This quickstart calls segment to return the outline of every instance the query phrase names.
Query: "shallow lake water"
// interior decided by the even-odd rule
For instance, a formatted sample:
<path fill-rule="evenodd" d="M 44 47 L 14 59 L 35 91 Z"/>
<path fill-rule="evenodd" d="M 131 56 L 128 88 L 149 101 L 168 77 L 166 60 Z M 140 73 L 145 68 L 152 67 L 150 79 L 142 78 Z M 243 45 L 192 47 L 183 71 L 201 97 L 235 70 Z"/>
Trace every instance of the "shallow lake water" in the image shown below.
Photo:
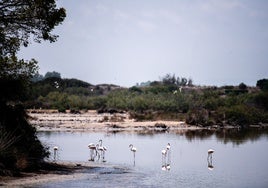
<path fill-rule="evenodd" d="M 61 161 L 86 162 L 100 167 L 84 171 L 85 176 L 82 179 L 48 183 L 35 186 L 38 187 L 64 187 L 62 186 L 74 187 L 180 187 L 268 187 L 268 135 L 267 130 L 240 131 L 236 130 L 218 131 L 198 130 L 200 131 L 174 132 L 151 132 L 147 133 L 111 132 L 102 132 L 98 133 L 86 132 L 39 132 L 38 135 L 43 144 L 49 147 L 52 154 L 50 160 L 53 160 L 53 146 L 58 146 L 58 152 L 55 160 Z M 105 154 L 105 163 L 101 159 L 93 161 L 88 161 L 90 158 L 90 152 L 88 148 L 89 143 L 97 143 L 101 138 L 103 141 L 103 145 L 107 147 Z M 167 143 L 170 143 L 171 147 L 166 158 L 162 155 L 161 151 L 166 148 Z M 135 155 L 130 151 L 129 144 L 133 144 L 137 149 Z M 208 160 L 208 149 L 213 148 L 215 151 Z"/>

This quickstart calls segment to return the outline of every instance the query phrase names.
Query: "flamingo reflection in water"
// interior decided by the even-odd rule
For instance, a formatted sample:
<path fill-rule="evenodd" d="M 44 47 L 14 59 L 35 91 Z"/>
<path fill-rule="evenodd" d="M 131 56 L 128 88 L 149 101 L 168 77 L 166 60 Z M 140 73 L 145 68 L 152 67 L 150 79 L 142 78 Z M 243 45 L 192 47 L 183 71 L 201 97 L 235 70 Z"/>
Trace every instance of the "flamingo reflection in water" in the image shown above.
<path fill-rule="evenodd" d="M 170 163 L 171 165 L 171 146 L 169 142 L 166 147 L 166 148 L 161 151 L 162 155 L 162 170 L 167 171 L 165 170 L 170 170 L 171 168 Z"/>
<path fill-rule="evenodd" d="M 132 151 L 133 152 L 134 160 L 134 167 L 135 165 L 135 154 L 137 150 L 137 148 L 132 145 L 134 144 L 130 144 L 129 147 L 131 152 Z"/>
<path fill-rule="evenodd" d="M 213 149 L 209 149 L 208 152 L 207 160 L 208 162 L 208 168 L 209 170 L 213 170 L 214 168 L 213 164 L 212 163 L 212 155 L 214 152 L 214 150 Z"/>

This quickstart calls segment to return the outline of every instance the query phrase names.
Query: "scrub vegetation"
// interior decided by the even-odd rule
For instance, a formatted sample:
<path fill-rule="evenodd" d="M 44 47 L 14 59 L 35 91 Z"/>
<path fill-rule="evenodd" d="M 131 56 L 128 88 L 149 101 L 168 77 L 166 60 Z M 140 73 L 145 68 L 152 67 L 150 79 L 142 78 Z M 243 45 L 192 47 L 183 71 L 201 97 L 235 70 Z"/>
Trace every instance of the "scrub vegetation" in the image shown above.
<path fill-rule="evenodd" d="M 195 86 L 191 79 L 181 78 L 177 78 L 173 75 L 168 74 L 159 81 L 150 82 L 142 86 L 139 85 L 128 88 L 124 88 L 113 85 L 99 85 L 95 86 L 76 79 L 62 79 L 58 77 L 51 77 L 32 83 L 30 88 L 29 97 L 25 102 L 26 108 L 40 108 L 57 109 L 61 112 L 68 110 L 75 112 L 82 110 L 87 110 L 94 109 L 100 112 L 123 111 L 128 111 L 136 119 L 140 121 L 147 120 L 180 120 L 185 121 L 189 124 L 203 126 L 217 126 L 222 127 L 228 125 L 244 127 L 251 125 L 261 125 L 268 122 L 268 80 L 264 79 L 257 81 L 256 87 L 249 87 L 242 83 L 237 86 L 225 86 L 221 87 L 201 86 Z"/>

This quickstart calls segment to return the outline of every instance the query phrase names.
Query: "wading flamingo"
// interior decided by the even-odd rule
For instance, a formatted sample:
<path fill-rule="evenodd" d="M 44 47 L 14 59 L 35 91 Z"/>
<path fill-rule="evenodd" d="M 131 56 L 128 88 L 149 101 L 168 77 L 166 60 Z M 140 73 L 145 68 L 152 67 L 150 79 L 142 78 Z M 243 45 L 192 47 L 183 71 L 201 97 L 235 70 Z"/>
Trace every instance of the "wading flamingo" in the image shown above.
<path fill-rule="evenodd" d="M 171 161 L 170 157 L 171 159 L 171 146 L 169 142 L 166 147 L 167 151 L 167 163 L 170 164 L 170 159 Z"/>
<path fill-rule="evenodd" d="M 132 145 L 134 144 L 130 144 L 129 147 L 130 149 L 134 154 L 137 150 L 137 148 Z"/>
<path fill-rule="evenodd" d="M 166 148 L 161 151 L 162 155 L 162 171 L 163 169 L 170 170 L 170 165 L 171 161 L 170 158 L 171 146 L 169 142 L 166 147 Z"/>
<path fill-rule="evenodd" d="M 134 144 L 130 144 L 129 147 L 131 152 L 132 151 L 133 152 L 134 160 L 134 167 L 135 165 L 135 154 L 137 150 L 137 148 L 132 145 Z"/>
<path fill-rule="evenodd" d="M 169 142 L 166 147 L 167 150 L 170 150 L 171 146 Z"/>
<path fill-rule="evenodd" d="M 168 154 L 170 150 L 170 145 L 168 142 L 168 146 L 167 144 L 166 149 L 164 149 L 161 151 L 162 155 L 162 162 L 164 158 L 166 162 L 166 157 Z"/>
<path fill-rule="evenodd" d="M 96 147 L 94 143 L 90 143 L 88 146 L 88 147 L 90 150 L 90 159 L 88 160 L 93 161 L 95 160 L 93 159 L 97 156 L 97 152 Z"/>
<path fill-rule="evenodd" d="M 214 152 L 214 150 L 213 149 L 209 149 L 208 151 L 208 155 L 207 159 L 210 160 L 208 159 L 212 160 L 212 155 Z"/>
<path fill-rule="evenodd" d="M 57 158 L 57 152 L 58 154 L 57 150 L 58 152 L 58 146 L 54 146 L 53 148 L 54 152 L 54 156 L 53 157 L 55 162 Z"/>
<path fill-rule="evenodd" d="M 100 143 L 96 145 L 97 149 L 97 150 L 101 152 L 102 161 L 105 162 L 106 162 L 105 159 L 105 153 L 107 150 L 108 149 L 104 146 L 102 146 L 102 141 L 100 138 L 99 142 Z"/>

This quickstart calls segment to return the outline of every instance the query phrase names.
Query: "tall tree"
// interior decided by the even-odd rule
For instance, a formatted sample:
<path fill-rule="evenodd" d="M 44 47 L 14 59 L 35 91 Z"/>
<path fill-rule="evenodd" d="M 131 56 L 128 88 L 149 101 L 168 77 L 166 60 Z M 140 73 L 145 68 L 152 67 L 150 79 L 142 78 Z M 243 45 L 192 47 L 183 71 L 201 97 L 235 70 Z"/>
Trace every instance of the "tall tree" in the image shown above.
<path fill-rule="evenodd" d="M 55 0 L 1 0 L 0 3 L 0 87 L 2 91 L 8 91 L 1 94 L 6 97 L 2 97 L 0 103 L 4 100 L 13 99 L 19 93 L 25 89 L 17 90 L 18 86 L 22 86 L 32 77 L 37 73 L 38 69 L 37 62 L 33 59 L 29 61 L 21 60 L 17 60 L 16 54 L 22 45 L 27 47 L 31 39 L 37 42 L 41 42 L 41 40 L 47 40 L 51 42 L 55 42 L 58 36 L 51 33 L 54 27 L 62 23 L 66 15 L 64 8 L 56 8 Z"/>
<path fill-rule="evenodd" d="M 13 55 L 19 50 L 21 45 L 28 46 L 30 37 L 32 36 L 35 42 L 41 42 L 41 40 L 47 40 L 51 42 L 55 42 L 58 36 L 51 33 L 55 26 L 56 26 L 63 22 L 63 21 L 66 16 L 65 9 L 61 8 L 57 9 L 56 6 L 55 0 L 2 0 L 0 3 L 0 55 L 2 56 Z"/>
<path fill-rule="evenodd" d="M 25 86 L 32 76 L 37 73 L 38 68 L 36 60 L 27 61 L 18 59 L 16 55 L 22 45 L 27 47 L 31 39 L 37 42 L 41 42 L 43 40 L 47 40 L 51 42 L 55 42 L 58 36 L 51 33 L 54 27 L 62 23 L 66 16 L 64 8 L 56 8 L 55 0 L 0 0 L 0 90 L 0 141 L 0 174 L 12 174 L 14 170 L 26 169 L 32 167 L 37 167 L 40 162 L 47 156 L 47 152 L 38 139 L 35 134 L 35 129 L 28 124 L 27 120 L 27 116 L 23 108 L 19 106 L 9 105 L 11 102 L 16 104 L 16 101 L 21 100 L 22 94 L 26 88 Z"/>

